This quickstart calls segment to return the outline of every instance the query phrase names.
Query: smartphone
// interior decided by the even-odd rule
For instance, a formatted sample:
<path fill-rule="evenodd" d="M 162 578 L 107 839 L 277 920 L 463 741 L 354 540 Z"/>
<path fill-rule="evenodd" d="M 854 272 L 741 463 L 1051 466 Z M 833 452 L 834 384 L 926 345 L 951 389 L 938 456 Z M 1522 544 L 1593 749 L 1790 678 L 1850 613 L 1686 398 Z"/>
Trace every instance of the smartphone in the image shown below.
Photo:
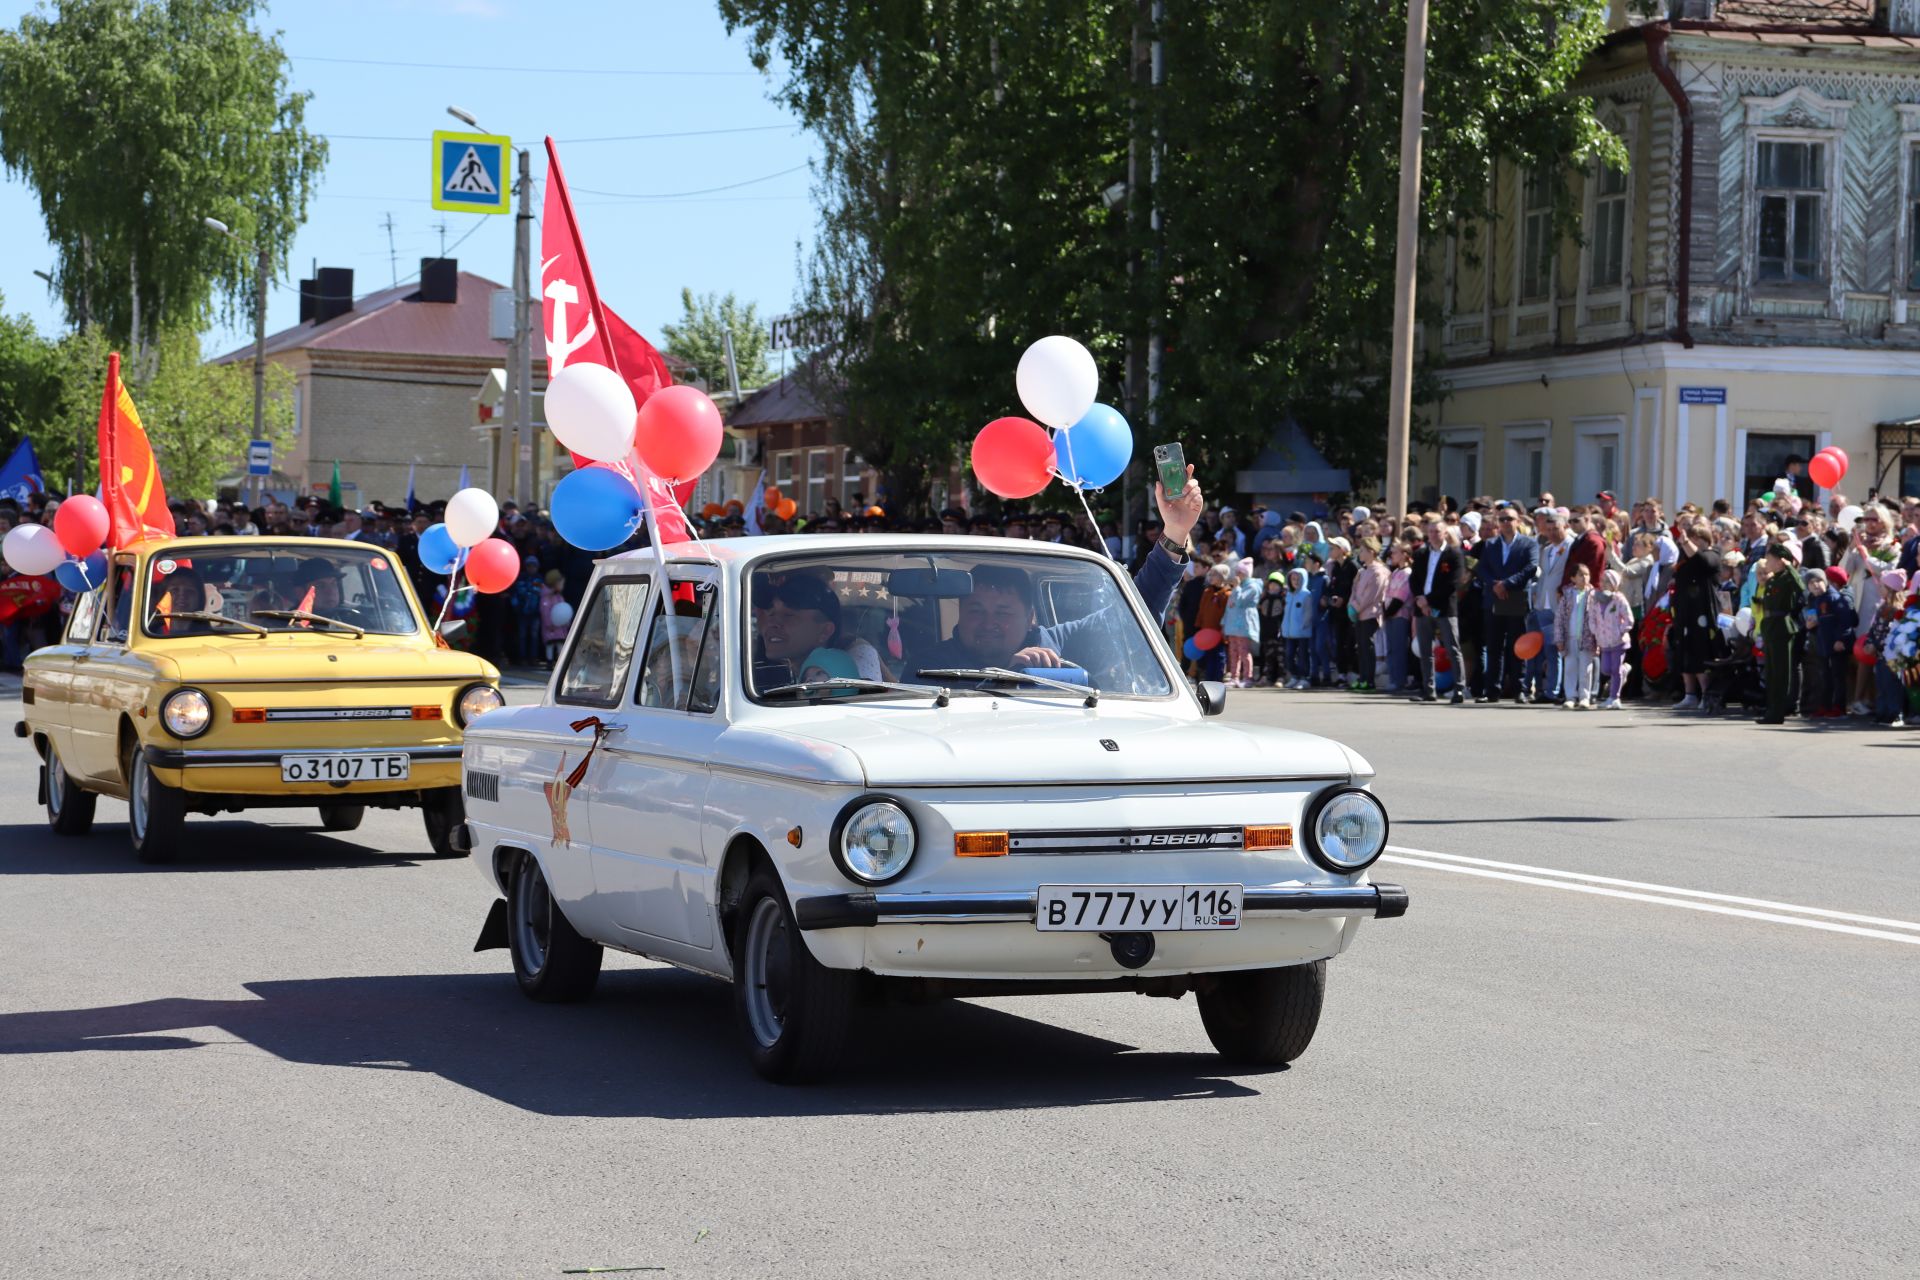
<path fill-rule="evenodd" d="M 1154 446 L 1153 455 L 1157 475 L 1168 499 L 1173 499 L 1183 492 L 1187 478 L 1183 447 L 1177 442 Z"/>

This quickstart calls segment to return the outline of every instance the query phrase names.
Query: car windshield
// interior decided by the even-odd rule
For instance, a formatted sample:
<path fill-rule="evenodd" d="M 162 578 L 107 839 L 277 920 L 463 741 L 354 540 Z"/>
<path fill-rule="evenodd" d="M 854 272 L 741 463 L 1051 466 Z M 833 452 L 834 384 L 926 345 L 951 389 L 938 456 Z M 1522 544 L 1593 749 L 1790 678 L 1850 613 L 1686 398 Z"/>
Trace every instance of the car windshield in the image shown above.
<path fill-rule="evenodd" d="M 1123 582 L 1107 565 L 1065 555 L 847 549 L 833 553 L 782 558 L 757 567 L 748 578 L 746 604 L 749 644 L 745 659 L 749 693 L 757 698 L 772 692 L 774 701 L 913 697 L 917 690 L 885 687 L 876 681 L 955 692 L 981 690 L 1063 700 L 1099 696 L 1171 697 L 1173 686 L 1161 648 L 1142 625 Z"/>
<path fill-rule="evenodd" d="M 174 546 L 150 556 L 143 633 L 154 638 L 224 634 L 238 636 L 267 632 L 404 635 L 416 634 L 421 627 L 400 578 L 401 565 L 384 549 L 343 542 L 314 546 L 264 543 L 256 548 Z"/>

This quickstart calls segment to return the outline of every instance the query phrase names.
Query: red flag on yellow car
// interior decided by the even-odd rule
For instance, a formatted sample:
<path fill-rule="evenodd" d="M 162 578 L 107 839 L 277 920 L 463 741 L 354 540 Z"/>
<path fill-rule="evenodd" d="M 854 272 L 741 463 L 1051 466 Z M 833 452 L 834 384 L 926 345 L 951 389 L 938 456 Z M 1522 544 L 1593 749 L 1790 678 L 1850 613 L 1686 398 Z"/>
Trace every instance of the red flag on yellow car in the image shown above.
<path fill-rule="evenodd" d="M 149 537 L 173 536 L 176 531 L 152 448 L 128 391 L 120 379 L 120 357 L 114 352 L 110 357 L 98 428 L 101 483 L 100 497 L 111 517 L 108 547 L 118 550 Z"/>

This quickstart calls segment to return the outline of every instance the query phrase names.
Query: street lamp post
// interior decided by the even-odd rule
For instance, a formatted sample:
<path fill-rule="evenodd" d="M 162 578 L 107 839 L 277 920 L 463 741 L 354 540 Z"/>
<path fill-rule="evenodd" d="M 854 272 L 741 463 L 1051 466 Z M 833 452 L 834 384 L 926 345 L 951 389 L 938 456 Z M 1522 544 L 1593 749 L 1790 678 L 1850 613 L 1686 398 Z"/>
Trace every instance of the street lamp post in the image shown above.
<path fill-rule="evenodd" d="M 254 317 L 253 405 L 253 439 L 264 439 L 264 384 L 266 364 L 266 332 L 267 290 L 271 266 L 269 249 L 262 243 L 250 242 L 234 234 L 223 221 L 206 216 L 203 221 L 206 226 L 244 246 L 255 248 L 257 258 L 257 272 Z"/>
<path fill-rule="evenodd" d="M 531 206 L 531 163 L 529 149 L 518 150 L 516 189 L 518 195 L 513 274 L 514 335 L 510 346 L 506 378 L 507 386 L 509 453 L 507 499 L 529 506 L 538 500 L 534 475 L 532 417 L 530 248 Z M 486 132 L 473 114 L 455 105 L 448 105 L 446 113 L 479 132 Z"/>
<path fill-rule="evenodd" d="M 1386 508 L 1396 519 L 1407 512 L 1413 355 L 1420 202 L 1421 138 L 1428 0 L 1409 0 L 1404 62 L 1394 300 L 1395 314 L 1391 353 L 1386 481 Z"/>

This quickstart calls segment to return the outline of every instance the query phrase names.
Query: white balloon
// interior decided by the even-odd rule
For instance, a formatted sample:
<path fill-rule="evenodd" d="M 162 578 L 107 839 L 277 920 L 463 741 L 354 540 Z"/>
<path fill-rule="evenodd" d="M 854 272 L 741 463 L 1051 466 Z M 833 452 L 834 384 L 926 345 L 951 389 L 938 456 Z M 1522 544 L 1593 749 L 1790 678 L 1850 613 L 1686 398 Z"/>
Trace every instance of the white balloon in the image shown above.
<path fill-rule="evenodd" d="M 469 548 L 494 535 L 498 527 L 500 509 L 494 498 L 485 490 L 470 487 L 459 491 L 450 498 L 445 509 L 444 520 L 448 533 L 458 547 Z"/>
<path fill-rule="evenodd" d="M 550 381 L 545 395 L 545 417 L 556 438 L 571 451 L 596 461 L 615 462 L 624 460 L 632 450 L 637 408 L 631 389 L 618 373 L 602 364 L 580 363 L 565 365 Z"/>
<path fill-rule="evenodd" d="M 1844 532 L 1851 532 L 1855 524 L 1863 514 L 1862 509 L 1856 505 L 1849 505 L 1842 508 L 1835 518 L 1835 524 L 1838 529 Z"/>
<path fill-rule="evenodd" d="M 30 575 L 44 575 L 50 573 L 69 557 L 52 528 L 38 524 L 29 523 L 17 526 L 7 533 L 0 549 L 8 565 L 18 572 Z"/>
<path fill-rule="evenodd" d="M 563 600 L 554 604 L 549 612 L 549 621 L 556 626 L 567 626 L 574 618 L 574 609 L 570 604 Z"/>
<path fill-rule="evenodd" d="M 1050 335 L 1032 344 L 1020 359 L 1015 378 L 1020 401 L 1035 419 L 1058 430 L 1069 429 L 1082 418 L 1095 403 L 1099 387 L 1098 369 L 1090 352 L 1079 341 L 1063 335 Z"/>

